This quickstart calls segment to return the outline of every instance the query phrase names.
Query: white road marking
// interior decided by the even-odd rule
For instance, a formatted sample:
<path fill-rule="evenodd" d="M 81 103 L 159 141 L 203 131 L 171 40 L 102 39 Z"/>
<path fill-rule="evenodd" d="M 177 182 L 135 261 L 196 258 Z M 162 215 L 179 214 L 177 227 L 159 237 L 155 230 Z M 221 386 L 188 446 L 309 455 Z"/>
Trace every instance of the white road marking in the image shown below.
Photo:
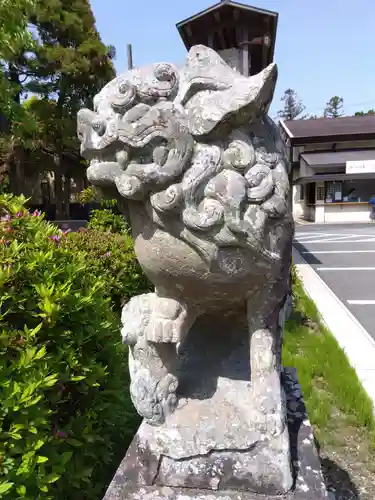
<path fill-rule="evenodd" d="M 317 270 L 320 271 L 367 271 L 375 271 L 375 267 L 318 267 Z"/>
<path fill-rule="evenodd" d="M 367 234 L 349 234 L 345 233 L 325 234 L 313 234 L 309 233 L 311 234 L 306 234 L 301 236 L 297 233 L 294 238 L 296 241 L 307 242 L 310 240 L 314 241 L 337 240 L 349 239 L 362 238 L 375 238 L 375 235 Z"/>
<path fill-rule="evenodd" d="M 342 254 L 361 253 L 375 253 L 375 250 L 323 250 L 321 251 L 304 251 L 300 253 L 302 254 L 306 254 L 312 255 L 319 254 Z"/>
<path fill-rule="evenodd" d="M 321 233 L 319 232 L 313 233 L 309 231 L 309 232 L 296 231 L 296 235 L 297 234 L 301 236 L 308 236 L 312 234 L 318 234 L 316 235 L 323 234 L 327 234 L 325 233 Z"/>
<path fill-rule="evenodd" d="M 355 305 L 375 305 L 375 300 L 347 300 L 348 304 Z"/>
<path fill-rule="evenodd" d="M 310 233 L 306 234 L 302 234 L 304 235 L 297 234 L 294 239 L 303 240 L 317 238 L 322 238 L 331 237 L 335 236 L 335 235 L 327 233 L 321 233 L 313 234 Z"/>
<path fill-rule="evenodd" d="M 344 236 L 352 236 L 350 237 L 357 236 L 361 236 L 361 237 L 365 236 L 369 236 L 369 232 L 361 233 L 351 233 L 347 231 L 348 232 L 340 233 L 316 232 L 301 232 L 297 231 L 299 232 L 295 232 L 296 237 L 303 236 L 301 237 L 307 238 L 305 237 L 312 238 L 316 236 L 323 237 L 323 236 L 327 237 Z"/>
<path fill-rule="evenodd" d="M 336 244 L 343 243 L 370 243 L 375 242 L 375 237 L 371 238 L 359 239 L 351 239 L 353 240 L 347 239 L 343 240 L 339 239 L 332 239 L 312 240 L 306 240 L 299 242 L 302 244 L 313 244 L 338 243 Z"/>
<path fill-rule="evenodd" d="M 349 234 L 351 235 L 345 234 L 347 235 L 329 235 L 322 237 L 325 239 L 320 239 L 317 241 L 326 241 L 337 240 L 337 241 L 354 239 L 357 238 L 374 238 L 375 236 L 364 234 L 359 235 L 355 234 Z M 312 236 L 308 239 L 314 240 L 316 239 Z M 306 241 L 306 239 L 303 240 Z"/>

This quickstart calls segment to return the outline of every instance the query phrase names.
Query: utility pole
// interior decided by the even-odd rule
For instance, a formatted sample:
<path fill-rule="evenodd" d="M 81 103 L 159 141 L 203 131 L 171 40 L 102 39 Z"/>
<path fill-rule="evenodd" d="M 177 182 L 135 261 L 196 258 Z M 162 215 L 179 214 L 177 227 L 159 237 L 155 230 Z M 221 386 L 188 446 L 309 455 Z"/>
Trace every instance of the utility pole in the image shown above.
<path fill-rule="evenodd" d="M 133 61 L 132 50 L 132 46 L 133 45 L 129 44 L 127 46 L 127 52 L 128 66 L 128 70 L 134 69 L 133 68 Z"/>

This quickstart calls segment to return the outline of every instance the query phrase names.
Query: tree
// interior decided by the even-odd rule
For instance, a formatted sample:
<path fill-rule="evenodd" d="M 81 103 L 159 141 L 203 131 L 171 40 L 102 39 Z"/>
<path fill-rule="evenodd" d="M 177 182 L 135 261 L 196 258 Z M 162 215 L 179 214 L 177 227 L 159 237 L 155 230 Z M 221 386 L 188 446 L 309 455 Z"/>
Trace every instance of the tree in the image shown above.
<path fill-rule="evenodd" d="M 344 106 L 343 98 L 338 96 L 334 96 L 328 101 L 324 110 L 324 117 L 327 118 L 337 118 L 343 116 L 343 104 Z"/>
<path fill-rule="evenodd" d="M 19 53 L 29 50 L 33 44 L 33 40 L 30 32 L 28 29 L 28 16 L 34 4 L 33 0 L 1 0 L 0 5 L 0 109 L 1 115 L 11 121 L 18 113 L 23 112 L 20 108 L 17 96 L 19 89 L 14 85 L 19 82 L 13 81 L 11 73 L 11 63 L 17 57 Z"/>
<path fill-rule="evenodd" d="M 301 114 L 305 111 L 305 107 L 302 103 L 297 94 L 294 90 L 289 88 L 285 91 L 281 101 L 283 101 L 284 105 L 283 109 L 278 111 L 277 115 L 280 118 L 287 121 L 298 119 L 306 119 L 307 115 Z"/>
<path fill-rule="evenodd" d="M 8 189 L 9 185 L 9 178 L 8 173 L 11 167 L 14 174 L 13 178 L 22 177 L 21 171 L 20 152 L 26 140 L 26 135 L 31 136 L 33 131 L 33 121 L 21 104 L 21 83 L 14 65 L 21 55 L 31 50 L 34 43 L 31 33 L 28 29 L 28 17 L 34 6 L 34 0 L 1 0 L 0 5 L 0 126 L 0 176 L 1 190 Z M 20 187 L 17 181 L 17 189 Z"/>
<path fill-rule="evenodd" d="M 110 57 L 113 51 L 102 43 L 95 26 L 95 20 L 88 0 L 39 0 L 31 18 L 32 23 L 37 27 L 41 42 L 35 52 L 35 56 L 29 66 L 36 76 L 28 82 L 28 89 L 39 96 L 42 101 L 49 101 L 49 113 L 45 114 L 45 105 L 39 106 L 44 116 L 49 116 L 50 127 L 44 131 L 45 145 L 53 155 L 56 208 L 56 218 L 66 217 L 70 194 L 70 174 L 64 164 L 64 152 L 73 150 L 78 154 L 79 146 L 76 136 L 76 114 L 81 106 L 91 104 L 92 98 L 105 83 L 114 77 L 115 73 Z"/>
<path fill-rule="evenodd" d="M 355 115 L 353 116 L 375 116 L 375 110 L 373 109 L 371 109 L 366 112 L 361 111 L 359 112 L 355 112 Z"/>
<path fill-rule="evenodd" d="M 18 52 L 8 63 L 8 76 L 17 82 L 18 100 L 31 93 L 34 97 L 24 108 L 35 120 L 36 128 L 33 132 L 33 149 L 37 148 L 49 156 L 49 161 L 44 163 L 50 168 L 52 158 L 57 218 L 68 217 L 72 168 L 85 172 L 79 156 L 79 145 L 76 135 L 76 114 L 80 107 L 91 105 L 92 98 L 105 83 L 114 77 L 115 73 L 111 59 L 114 54 L 113 48 L 104 46 L 96 29 L 94 17 L 88 0 L 35 0 L 28 18 L 35 38 L 32 48 L 28 47 L 27 54 L 24 46 L 20 45 Z M 15 172 L 15 164 L 20 163 L 25 154 L 25 148 L 16 147 L 8 168 Z M 20 193 L 23 186 L 18 185 L 15 192 Z"/>

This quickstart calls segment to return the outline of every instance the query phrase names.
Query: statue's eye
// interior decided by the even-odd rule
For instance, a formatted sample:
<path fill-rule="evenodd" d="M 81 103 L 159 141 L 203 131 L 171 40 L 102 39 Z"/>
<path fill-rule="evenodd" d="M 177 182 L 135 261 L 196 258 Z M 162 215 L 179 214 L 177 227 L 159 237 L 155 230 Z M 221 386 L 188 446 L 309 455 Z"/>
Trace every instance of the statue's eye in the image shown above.
<path fill-rule="evenodd" d="M 96 133 L 100 136 L 104 135 L 106 128 L 105 123 L 102 121 L 97 121 L 92 124 L 92 127 Z"/>

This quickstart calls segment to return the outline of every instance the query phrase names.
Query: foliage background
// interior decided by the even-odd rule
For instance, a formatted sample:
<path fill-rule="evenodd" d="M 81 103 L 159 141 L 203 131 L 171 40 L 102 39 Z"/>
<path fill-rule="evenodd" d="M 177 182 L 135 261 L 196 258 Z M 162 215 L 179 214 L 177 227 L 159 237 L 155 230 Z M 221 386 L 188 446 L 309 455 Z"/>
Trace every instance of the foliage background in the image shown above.
<path fill-rule="evenodd" d="M 1 223 L 0 228 L 0 400 L 0 497 L 8 500 L 23 499 L 100 499 L 137 427 L 139 420 L 129 399 L 126 348 L 121 344 L 118 312 L 111 307 L 111 296 L 116 285 L 113 280 L 125 280 L 124 291 L 129 296 L 139 292 L 145 283 L 140 276 L 130 241 L 119 235 L 102 233 L 103 238 L 98 240 L 98 232 L 80 234 L 72 238 L 44 221 L 39 213 L 28 214 L 23 200 L 9 196 L 0 196 Z M 104 238 L 113 251 L 116 244 L 115 264 L 108 265 L 112 258 L 101 253 L 109 247 L 100 246 Z M 123 272 L 113 279 L 114 268 Z"/>

